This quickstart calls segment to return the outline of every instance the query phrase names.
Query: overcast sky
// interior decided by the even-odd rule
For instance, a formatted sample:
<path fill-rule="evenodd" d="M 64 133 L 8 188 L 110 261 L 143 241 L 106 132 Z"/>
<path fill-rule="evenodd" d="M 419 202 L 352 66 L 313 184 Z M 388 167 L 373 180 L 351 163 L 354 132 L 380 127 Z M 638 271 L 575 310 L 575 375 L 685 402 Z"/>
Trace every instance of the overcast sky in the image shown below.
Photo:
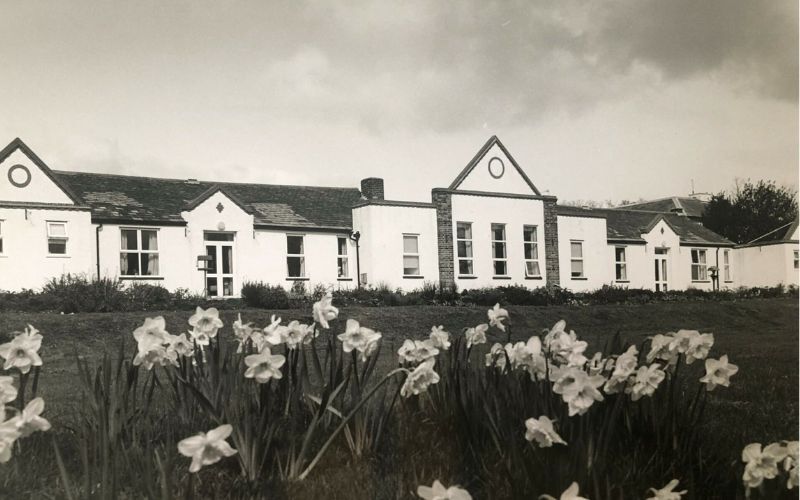
<path fill-rule="evenodd" d="M 446 187 L 489 137 L 496 133 L 539 188 L 563 199 L 621 200 L 689 194 L 691 178 L 697 191 L 717 191 L 731 187 L 735 178 L 772 179 L 796 189 L 798 181 L 798 4 L 797 0 L 705 0 L 574 2 L 562 0 L 526 2 L 453 1 L 343 2 L 187 1 L 49 2 L 0 0 L 0 103 L 0 143 L 19 136 L 53 168 L 167 177 L 355 187 L 364 176 L 385 177 L 387 198 L 429 200 L 431 187 Z"/>

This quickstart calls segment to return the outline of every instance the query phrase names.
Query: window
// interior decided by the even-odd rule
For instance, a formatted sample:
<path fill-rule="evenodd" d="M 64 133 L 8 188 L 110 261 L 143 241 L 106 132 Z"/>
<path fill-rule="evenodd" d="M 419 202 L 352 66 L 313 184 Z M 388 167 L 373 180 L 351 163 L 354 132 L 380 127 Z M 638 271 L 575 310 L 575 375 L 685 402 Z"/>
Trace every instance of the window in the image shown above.
<path fill-rule="evenodd" d="M 2 231 L 3 227 L 3 222 L 4 221 L 0 220 L 0 254 L 3 254 L 3 235 Z"/>
<path fill-rule="evenodd" d="M 538 255 L 538 243 L 537 226 L 527 226 L 523 226 L 523 241 L 524 247 L 525 273 L 526 277 L 541 277 Z"/>
<path fill-rule="evenodd" d="M 571 261 L 571 278 L 584 278 L 584 267 L 582 247 L 582 241 L 570 241 Z"/>
<path fill-rule="evenodd" d="M 730 264 L 729 254 L 729 250 L 723 250 L 723 277 L 724 281 L 731 281 Z"/>
<path fill-rule="evenodd" d="M 465 222 L 458 222 L 456 231 L 457 249 L 459 275 L 466 276 L 470 276 L 474 274 L 473 261 L 472 232 L 471 223 Z"/>
<path fill-rule="evenodd" d="M 53 222 L 47 221 L 47 235 L 48 253 L 51 255 L 66 255 L 67 251 L 67 235 L 66 222 Z"/>
<path fill-rule="evenodd" d="M 305 278 L 304 235 L 287 235 L 287 265 L 288 277 L 293 278 Z"/>
<path fill-rule="evenodd" d="M 159 276 L 158 231 L 150 229 L 121 229 L 120 270 L 120 276 Z"/>
<path fill-rule="evenodd" d="M 706 250 L 702 249 L 691 249 L 691 277 L 692 281 L 708 281 L 706 259 Z"/>
<path fill-rule="evenodd" d="M 628 281 L 627 274 L 626 255 L 626 251 L 625 247 L 615 247 L 615 277 L 616 281 Z"/>
<path fill-rule="evenodd" d="M 403 234 L 403 276 L 420 276 L 419 238 L 419 235 Z"/>
<path fill-rule="evenodd" d="M 338 237 L 337 240 L 338 249 L 337 252 L 337 268 L 338 278 L 349 278 L 349 273 L 347 239 L 346 237 Z"/>
<path fill-rule="evenodd" d="M 492 250 L 494 274 L 496 276 L 507 276 L 508 272 L 507 265 L 506 240 L 505 224 L 491 224 Z"/>
<path fill-rule="evenodd" d="M 800 253 L 798 250 L 794 250 L 793 254 L 794 256 L 794 269 L 798 269 L 800 265 Z"/>

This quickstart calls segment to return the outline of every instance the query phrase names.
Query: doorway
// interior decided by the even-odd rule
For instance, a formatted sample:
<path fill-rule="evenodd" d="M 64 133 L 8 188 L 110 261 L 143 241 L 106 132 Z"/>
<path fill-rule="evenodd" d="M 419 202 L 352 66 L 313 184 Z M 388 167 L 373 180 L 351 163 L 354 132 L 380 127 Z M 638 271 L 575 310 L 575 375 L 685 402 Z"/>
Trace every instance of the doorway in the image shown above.
<path fill-rule="evenodd" d="M 206 293 L 209 298 L 225 298 L 234 296 L 234 243 L 234 233 L 206 232 L 204 235 L 206 254 L 208 256 L 206 278 Z"/>
<path fill-rule="evenodd" d="M 668 265 L 667 261 L 668 253 L 668 248 L 655 248 L 655 255 L 654 265 L 655 277 L 655 291 L 660 291 L 664 292 L 668 291 Z"/>

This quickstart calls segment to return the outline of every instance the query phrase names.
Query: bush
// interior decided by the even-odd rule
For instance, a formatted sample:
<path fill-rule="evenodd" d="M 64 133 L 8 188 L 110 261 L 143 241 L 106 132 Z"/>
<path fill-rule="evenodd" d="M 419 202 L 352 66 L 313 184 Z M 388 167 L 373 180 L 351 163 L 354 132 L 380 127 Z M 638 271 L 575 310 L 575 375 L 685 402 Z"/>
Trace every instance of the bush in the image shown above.
<path fill-rule="evenodd" d="M 141 310 L 145 311 L 154 310 L 163 310 L 173 308 L 172 296 L 168 290 L 162 286 L 143 283 L 132 283 L 125 291 L 126 298 L 128 303 L 127 310 Z"/>
<path fill-rule="evenodd" d="M 53 278 L 44 285 L 42 293 L 62 313 L 89 312 L 107 312 L 125 310 L 126 298 L 123 289 L 123 283 L 117 279 L 105 278 L 88 280 L 84 275 L 65 274 L 58 278 Z"/>
<path fill-rule="evenodd" d="M 283 287 L 279 285 L 272 286 L 266 283 L 260 282 L 245 282 L 242 288 L 241 295 L 243 302 L 247 307 L 273 309 L 286 309 L 290 307 L 290 299 L 289 295 Z"/>

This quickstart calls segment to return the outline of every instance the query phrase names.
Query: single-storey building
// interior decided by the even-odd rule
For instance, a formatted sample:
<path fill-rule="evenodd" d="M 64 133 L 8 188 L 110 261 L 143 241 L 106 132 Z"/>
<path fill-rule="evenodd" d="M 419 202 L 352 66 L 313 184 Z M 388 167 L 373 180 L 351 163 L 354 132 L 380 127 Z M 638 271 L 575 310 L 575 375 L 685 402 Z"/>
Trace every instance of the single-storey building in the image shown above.
<path fill-rule="evenodd" d="M 798 286 L 798 276 L 800 264 L 798 225 L 798 219 L 795 220 L 745 244 L 737 246 L 735 251 L 737 267 L 742 268 L 740 282 L 745 286 L 770 286 L 778 284 Z"/>
<path fill-rule="evenodd" d="M 296 282 L 342 288 L 382 284 L 411 291 L 427 282 L 463 289 L 514 284 L 530 287 L 559 286 L 578 291 L 613 285 L 664 290 L 694 288 L 711 289 L 718 273 L 720 288 L 739 286 L 751 272 L 749 259 L 734 258 L 735 245 L 678 210 L 661 211 L 638 207 L 619 209 L 588 209 L 559 206 L 555 196 L 542 194 L 498 138 L 492 136 L 447 187 L 432 189 L 430 203 L 385 199 L 383 178 L 362 179 L 360 189 L 277 185 L 128 176 L 52 170 L 18 138 L 0 152 L 0 290 L 39 289 L 48 279 L 69 273 L 159 284 L 171 290 L 182 288 L 220 298 L 239 296 L 243 282 L 260 281 L 291 287 Z"/>

